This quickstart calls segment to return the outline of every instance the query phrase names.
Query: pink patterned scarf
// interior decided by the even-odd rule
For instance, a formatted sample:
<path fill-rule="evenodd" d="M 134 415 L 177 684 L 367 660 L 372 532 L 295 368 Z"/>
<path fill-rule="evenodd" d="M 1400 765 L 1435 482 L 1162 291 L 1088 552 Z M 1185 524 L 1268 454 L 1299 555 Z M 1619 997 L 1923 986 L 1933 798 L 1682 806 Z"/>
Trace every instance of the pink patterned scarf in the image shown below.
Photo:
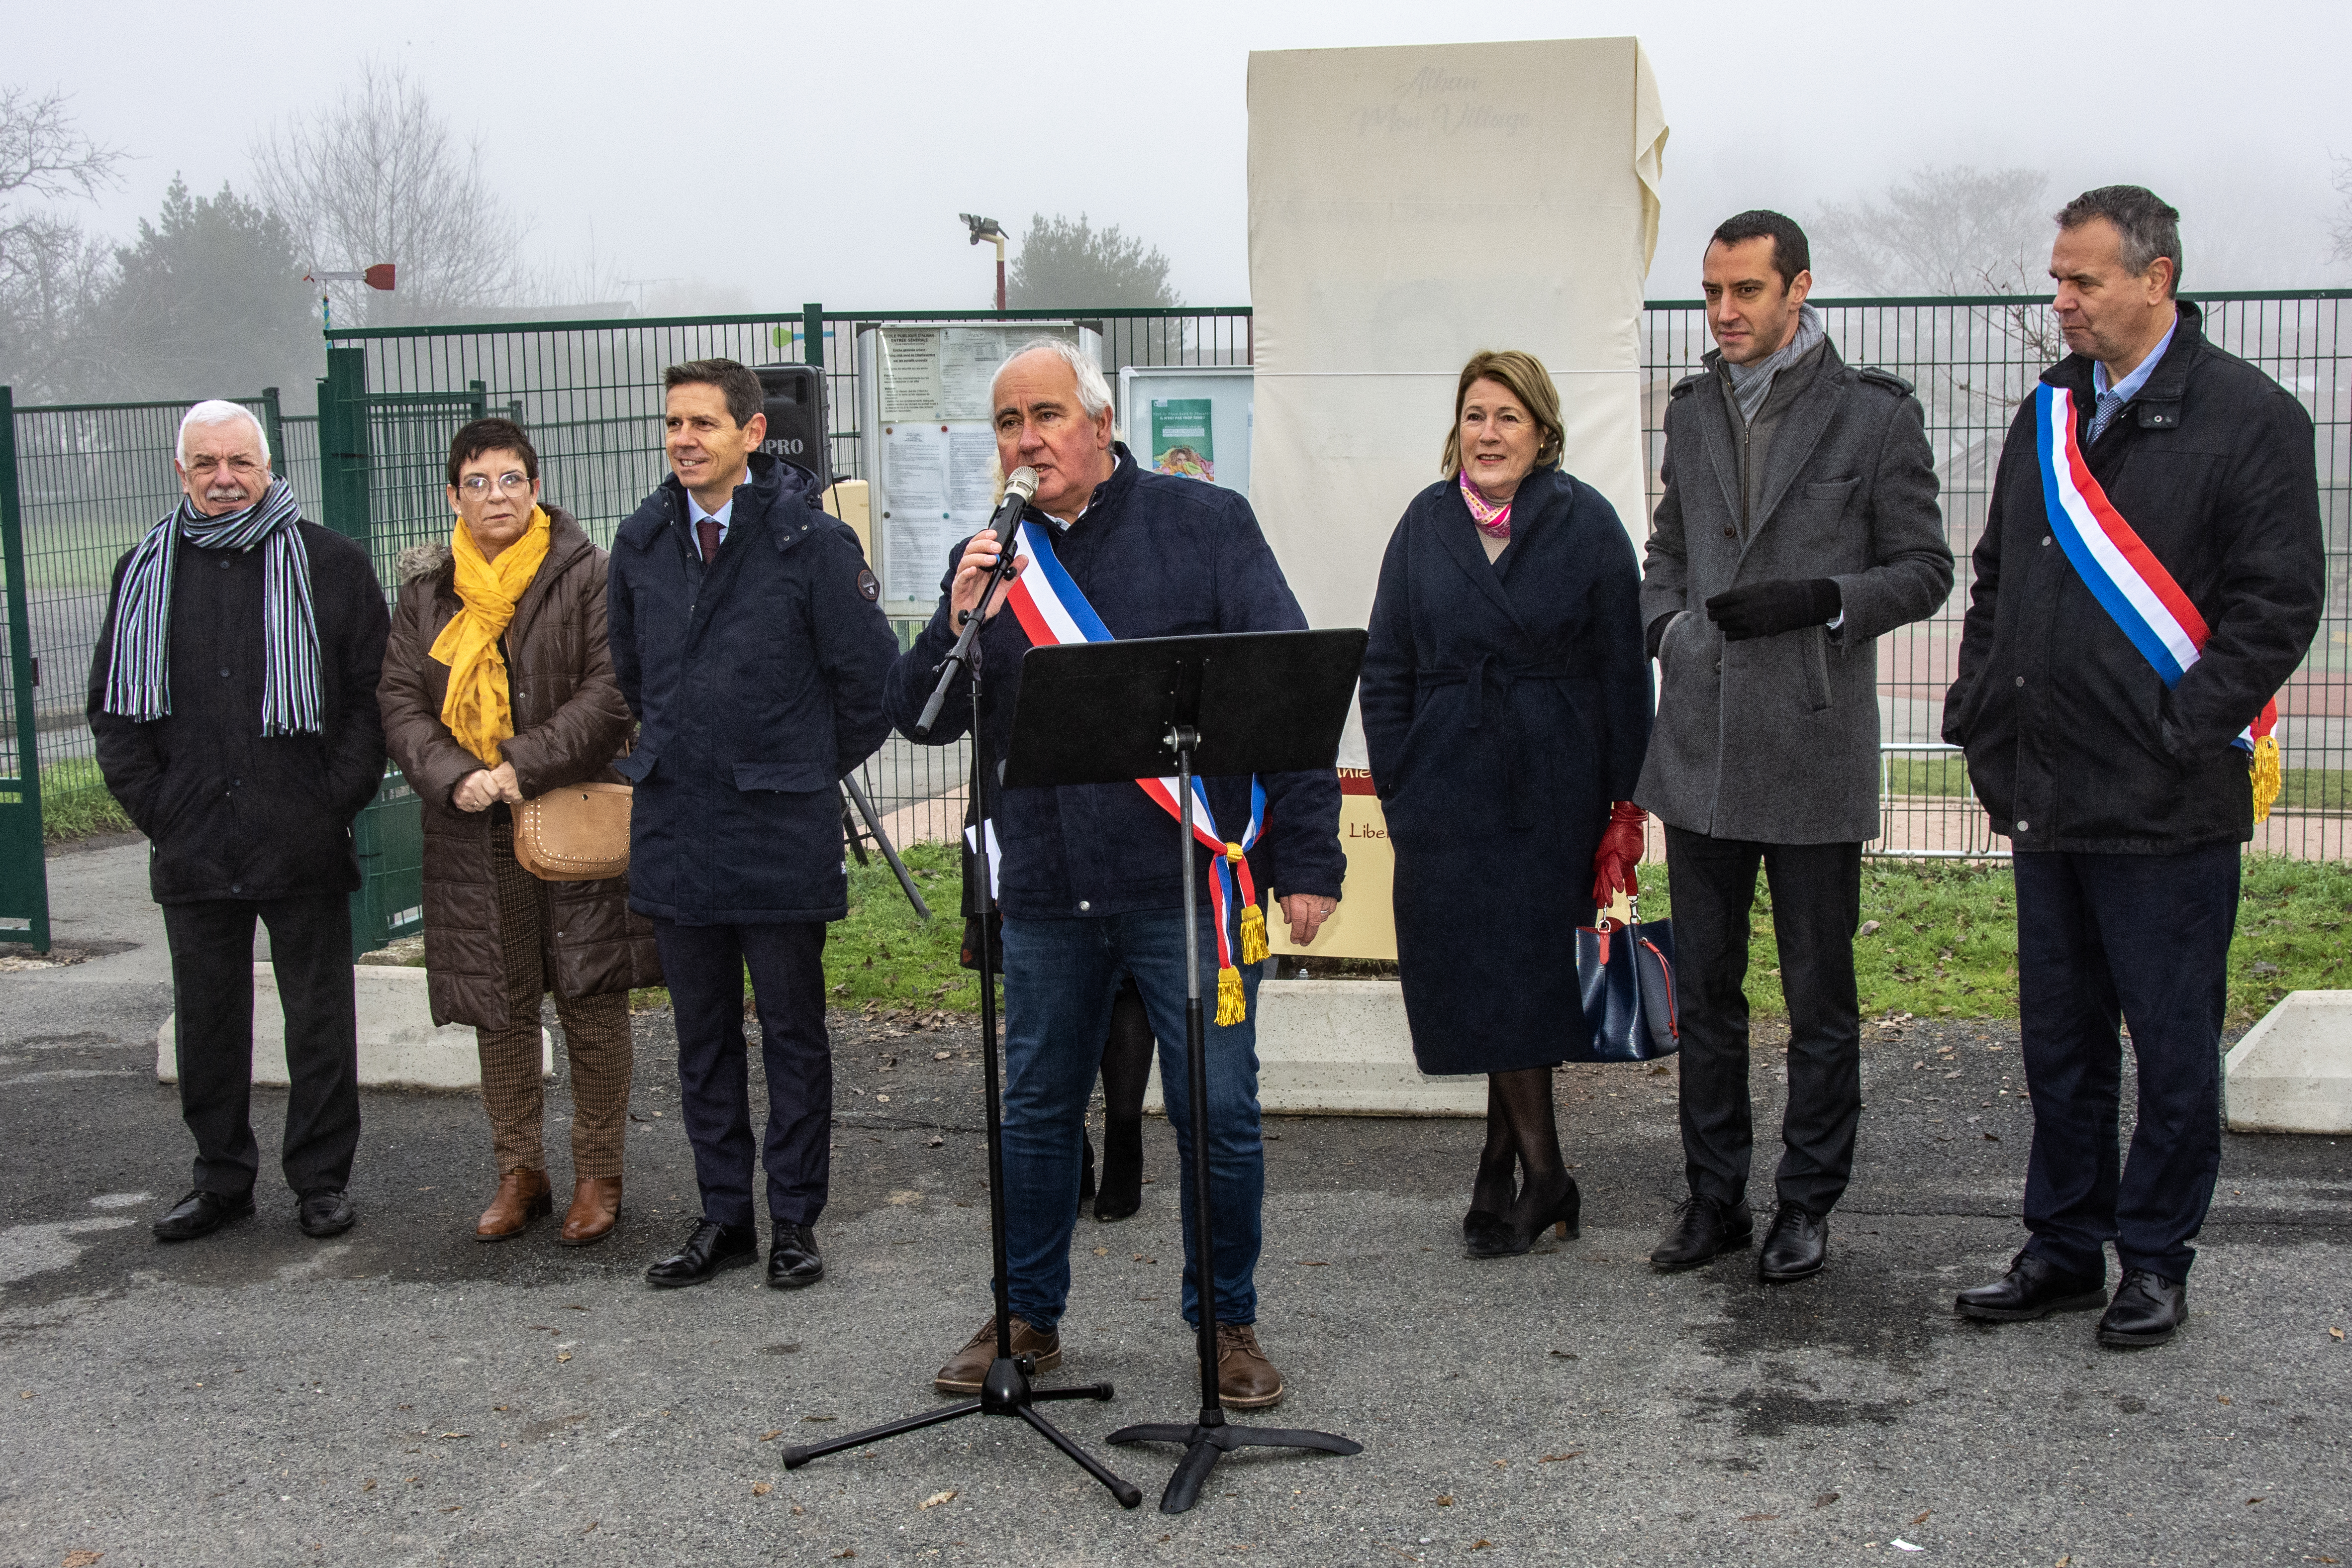
<path fill-rule="evenodd" d="M 1459 474 L 1459 483 L 1465 501 L 1478 529 L 1489 537 L 1507 542 L 1510 536 L 1510 502 L 1491 503 L 1465 472 Z"/>

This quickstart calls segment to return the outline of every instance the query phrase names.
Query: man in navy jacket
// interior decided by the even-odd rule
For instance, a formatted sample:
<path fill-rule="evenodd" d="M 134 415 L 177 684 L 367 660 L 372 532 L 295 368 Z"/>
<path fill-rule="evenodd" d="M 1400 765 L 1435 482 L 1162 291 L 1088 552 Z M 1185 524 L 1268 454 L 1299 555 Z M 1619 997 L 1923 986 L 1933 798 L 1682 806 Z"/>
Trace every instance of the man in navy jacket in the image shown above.
<path fill-rule="evenodd" d="M 2238 910 L 2242 849 L 2255 823 L 2250 751 L 2239 740 L 2304 660 L 2322 616 L 2327 575 L 2311 415 L 2276 381 L 2205 339 L 2199 308 L 2174 297 L 2182 260 L 2177 211 L 2143 188 L 2123 184 L 2087 191 L 2060 212 L 2051 263 L 2056 316 L 2069 350 L 2016 415 L 2001 453 L 1943 725 L 1946 741 L 1964 747 L 1976 794 L 2014 851 L 2022 1063 L 2036 1121 L 2022 1201 L 2028 1239 L 2003 1278 L 1958 1294 L 1959 1314 L 1993 1322 L 2104 1308 L 2096 1339 L 2119 1350 L 2162 1344 L 2186 1319 L 2186 1282 L 2221 1158 L 2220 1063 L 2229 952 Z M 2202 623 L 2202 646 L 2185 669 L 2161 672 L 2093 585 L 2094 574 L 2121 600 L 2079 528 L 2095 488 Z M 2137 1061 L 2137 1116 L 2127 1162 L 2118 1158 L 2122 1022 Z M 2059 486 L 2061 394 L 2072 411 L 2074 507 Z M 2113 1242 L 2123 1275 L 2109 1299 L 2105 1247 Z M 2052 419 L 2049 479 L 2035 421 Z"/>
<path fill-rule="evenodd" d="M 887 736 L 881 687 L 898 650 L 855 533 L 822 511 L 813 474 L 756 451 L 765 434 L 761 388 L 752 372 L 730 360 L 701 360 L 667 371 L 666 449 L 674 472 L 616 533 L 606 599 L 614 668 L 641 731 L 635 750 L 615 764 L 635 785 L 631 825 L 631 907 L 652 918 L 676 1016 L 683 1117 L 694 1148 L 704 1215 L 684 1246 L 646 1270 L 653 1286 L 695 1285 L 757 1257 L 742 992 L 747 963 L 761 1029 L 769 1099 L 764 1159 L 774 1241 L 766 1278 L 779 1289 L 814 1284 L 824 1270 L 813 1227 L 827 1199 L 832 1079 L 821 962 L 826 922 L 847 914 L 838 783 Z"/>
<path fill-rule="evenodd" d="M 1003 1146 L 1013 1351 L 1049 1371 L 1062 1360 L 1057 1328 L 1067 1298 L 1084 1116 L 1121 975 L 1134 977 L 1161 1047 L 1161 1079 L 1181 1156 L 1190 1171 L 1181 878 L 1177 822 L 1134 784 L 1007 790 L 993 795 L 1006 1004 Z M 1301 629 L 1307 623 L 1244 497 L 1197 479 L 1143 472 L 1114 434 L 1110 394 L 1097 366 L 1066 342 L 1045 339 L 1012 355 L 998 371 L 991 396 L 1003 468 L 1034 468 L 1040 481 L 1026 517 L 1046 530 L 1070 579 L 1117 638 Z M 1222 1402 L 1243 1410 L 1275 1405 L 1284 1385 L 1255 1339 L 1255 1285 L 1264 1183 L 1254 1031 L 1256 963 L 1240 966 L 1249 1017 L 1206 1028 L 1210 1178 Z M 1276 891 L 1295 942 L 1308 942 L 1338 901 L 1344 868 L 1335 772 L 1266 775 L 1265 828 L 1249 858 L 1256 886 Z M 932 621 L 889 674 L 889 717 L 908 734 L 999 554 L 991 533 L 959 545 Z M 993 769 L 1005 758 L 1027 635 L 999 597 L 982 636 L 982 765 Z M 993 1315 L 935 1378 L 942 1393 L 977 1394 L 994 1352 Z M 1250 812 L 1248 779 L 1203 781 L 1219 831 L 1237 841 Z M 1191 1179 L 1185 1178 L 1184 1316 L 1197 1324 L 1201 1260 L 1192 1256 Z M 1204 898 L 1200 933 L 1204 973 L 1218 971 L 1217 938 L 1206 905 L 1208 851 L 1195 845 Z M 968 729 L 969 698 L 950 700 L 928 742 L 947 744 Z"/>

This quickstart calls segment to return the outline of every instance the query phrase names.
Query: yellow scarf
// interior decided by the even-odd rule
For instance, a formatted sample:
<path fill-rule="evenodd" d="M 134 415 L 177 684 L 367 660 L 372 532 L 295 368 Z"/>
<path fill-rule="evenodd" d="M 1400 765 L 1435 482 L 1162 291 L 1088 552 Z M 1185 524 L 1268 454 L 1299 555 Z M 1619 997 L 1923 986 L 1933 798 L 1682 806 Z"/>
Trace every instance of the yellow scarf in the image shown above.
<path fill-rule="evenodd" d="M 499 742 L 514 735 L 508 668 L 498 647 L 520 600 L 548 554 L 551 521 L 544 508 L 536 508 L 524 533 L 492 560 L 484 557 L 461 518 L 454 529 L 452 542 L 456 590 L 463 607 L 438 634 L 429 656 L 449 667 L 450 675 L 441 719 L 460 745 L 493 768 L 500 763 Z"/>

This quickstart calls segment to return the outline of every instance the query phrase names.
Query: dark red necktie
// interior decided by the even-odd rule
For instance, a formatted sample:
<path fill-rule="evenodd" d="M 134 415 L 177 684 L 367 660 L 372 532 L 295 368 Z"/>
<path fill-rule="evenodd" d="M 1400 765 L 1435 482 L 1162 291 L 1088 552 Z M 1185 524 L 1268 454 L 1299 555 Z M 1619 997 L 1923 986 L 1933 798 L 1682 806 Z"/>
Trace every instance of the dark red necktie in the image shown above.
<path fill-rule="evenodd" d="M 720 526 L 716 519 L 706 516 L 696 522 L 696 529 L 702 561 L 707 564 L 713 560 L 720 543 Z"/>

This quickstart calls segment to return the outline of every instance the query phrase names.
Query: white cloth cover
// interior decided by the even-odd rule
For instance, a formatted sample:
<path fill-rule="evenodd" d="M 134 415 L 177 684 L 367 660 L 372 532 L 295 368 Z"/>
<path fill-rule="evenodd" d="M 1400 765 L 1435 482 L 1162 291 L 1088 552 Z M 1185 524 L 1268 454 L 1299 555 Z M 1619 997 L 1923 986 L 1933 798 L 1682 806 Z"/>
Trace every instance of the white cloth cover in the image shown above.
<path fill-rule="evenodd" d="M 1637 39 L 1620 38 L 1252 53 L 1248 80 L 1250 244 L 1255 374 L 1251 500 L 1311 625 L 1364 626 L 1386 542 L 1411 497 L 1436 478 L 1460 366 L 1479 348 L 1528 350 L 1549 368 L 1563 397 L 1566 469 L 1608 497 L 1639 549 L 1647 533 L 1638 332 L 1645 276 L 1657 233 L 1665 123 L 1654 78 Z M 1339 763 L 1364 766 L 1360 728 L 1351 721 Z"/>

